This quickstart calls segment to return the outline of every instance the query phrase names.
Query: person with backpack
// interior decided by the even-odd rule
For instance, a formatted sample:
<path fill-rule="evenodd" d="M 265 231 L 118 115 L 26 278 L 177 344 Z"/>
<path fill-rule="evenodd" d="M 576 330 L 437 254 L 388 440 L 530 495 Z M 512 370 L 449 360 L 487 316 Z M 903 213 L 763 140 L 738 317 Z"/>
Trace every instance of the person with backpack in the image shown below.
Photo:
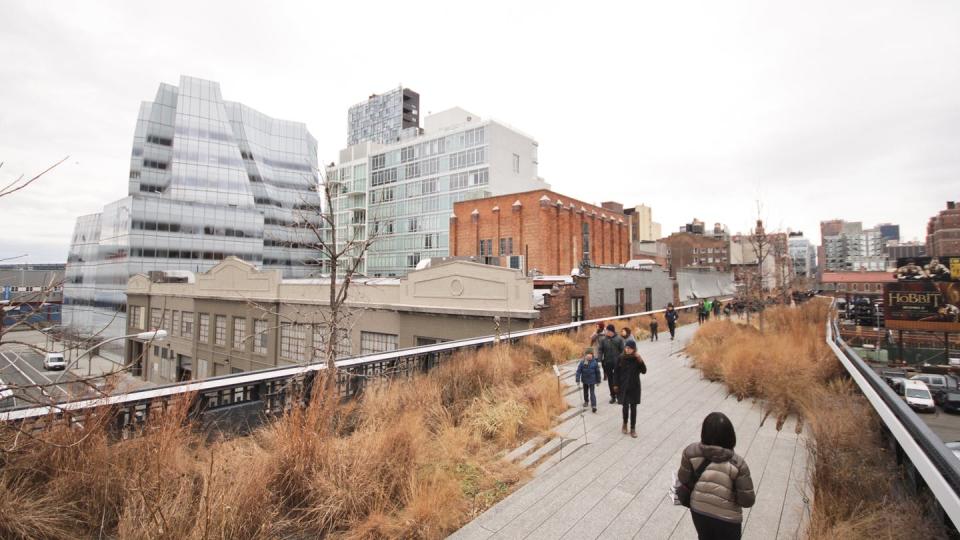
<path fill-rule="evenodd" d="M 623 353 L 624 347 L 624 341 L 616 334 L 616 330 L 614 324 L 608 324 L 606 328 L 605 335 L 600 341 L 599 348 L 599 359 L 602 369 L 604 378 L 608 383 L 608 387 L 610 394 L 610 404 L 617 403 L 618 397 L 614 389 L 615 383 L 613 376 L 613 372 L 617 361 Z"/>
<path fill-rule="evenodd" d="M 601 372 L 599 364 L 594 357 L 594 353 L 592 348 L 587 348 L 584 352 L 584 356 L 579 363 L 576 372 L 576 383 L 583 385 L 584 408 L 590 405 L 593 413 L 597 413 L 597 404 L 595 387 L 601 380 Z"/>
<path fill-rule="evenodd" d="M 672 341 L 675 338 L 676 326 L 678 315 L 672 303 L 668 303 L 667 307 L 665 311 L 665 317 Z"/>
<path fill-rule="evenodd" d="M 755 501 L 755 492 L 749 468 L 743 458 L 734 452 L 736 437 L 733 425 L 725 413 L 713 412 L 704 419 L 701 431 L 701 441 L 687 446 L 682 454 L 675 490 L 681 503 L 690 508 L 692 519 L 700 540 L 724 540 L 741 538 L 742 508 L 751 507 Z"/>
<path fill-rule="evenodd" d="M 633 339 L 628 339 L 624 346 L 624 351 L 618 359 L 614 372 L 615 388 L 622 406 L 622 414 L 623 418 L 622 433 L 627 434 L 628 421 L 630 429 L 629 433 L 631 437 L 637 438 L 636 425 L 637 407 L 641 400 L 641 389 L 640 374 L 644 374 L 648 371 L 644 361 L 637 351 L 637 345 Z"/>

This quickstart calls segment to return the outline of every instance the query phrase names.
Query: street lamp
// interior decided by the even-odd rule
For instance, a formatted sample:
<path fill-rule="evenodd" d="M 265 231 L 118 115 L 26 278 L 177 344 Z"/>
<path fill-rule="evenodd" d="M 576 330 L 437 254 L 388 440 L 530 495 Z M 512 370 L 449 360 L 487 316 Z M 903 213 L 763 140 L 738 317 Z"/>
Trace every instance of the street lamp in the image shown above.
<path fill-rule="evenodd" d="M 71 362 L 57 378 L 57 384 L 73 364 L 78 364 L 79 359 L 106 343 L 130 338 L 134 338 L 149 342 L 161 342 L 166 340 L 168 334 L 166 330 L 162 329 L 137 333 L 109 338 L 87 349 L 75 357 Z"/>

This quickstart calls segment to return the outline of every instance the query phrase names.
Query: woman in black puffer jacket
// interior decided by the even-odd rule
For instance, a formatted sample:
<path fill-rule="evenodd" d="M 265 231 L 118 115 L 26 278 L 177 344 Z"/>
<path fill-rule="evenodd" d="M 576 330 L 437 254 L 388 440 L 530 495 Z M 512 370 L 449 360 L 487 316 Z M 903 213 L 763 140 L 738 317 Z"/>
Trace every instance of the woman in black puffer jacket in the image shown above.
<path fill-rule="evenodd" d="M 622 433 L 627 434 L 628 419 L 630 426 L 630 434 L 633 438 L 637 438 L 636 427 L 637 406 L 641 399 L 641 391 L 640 374 L 645 374 L 647 370 L 645 363 L 637 352 L 637 346 L 635 340 L 631 338 L 625 341 L 624 352 L 618 359 L 615 365 L 612 378 L 615 382 L 615 390 L 623 409 L 623 422 Z"/>

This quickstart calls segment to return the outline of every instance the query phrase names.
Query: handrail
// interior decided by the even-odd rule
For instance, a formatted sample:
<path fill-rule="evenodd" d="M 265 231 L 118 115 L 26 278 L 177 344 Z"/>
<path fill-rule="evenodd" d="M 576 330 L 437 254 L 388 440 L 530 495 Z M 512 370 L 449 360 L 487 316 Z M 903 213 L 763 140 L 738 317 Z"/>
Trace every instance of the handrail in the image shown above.
<path fill-rule="evenodd" d="M 929 427 L 917 416 L 841 337 L 835 318 L 830 317 L 826 330 L 826 342 L 877 413 L 885 426 L 893 436 L 953 524 L 960 524 L 960 462 Z"/>
<path fill-rule="evenodd" d="M 265 382 L 290 379 L 326 369 L 326 363 L 320 363 L 271 368 L 221 376 L 188 383 L 176 383 L 115 395 L 64 402 L 56 404 L 10 409 L 0 413 L 0 422 L 30 420 L 53 414 L 107 406 L 120 406 L 196 392 L 209 392 Z M 500 336 L 492 335 L 445 342 L 437 344 L 347 358 L 336 362 L 337 369 L 354 370 L 369 365 L 407 357 L 433 355 L 452 352 L 459 349 L 489 345 L 499 341 L 511 341 L 530 336 L 575 329 L 600 322 L 619 320 L 661 313 L 666 309 L 660 309 L 630 314 L 573 322 L 513 332 Z M 679 311 L 695 308 L 698 304 L 688 304 L 674 308 Z"/>

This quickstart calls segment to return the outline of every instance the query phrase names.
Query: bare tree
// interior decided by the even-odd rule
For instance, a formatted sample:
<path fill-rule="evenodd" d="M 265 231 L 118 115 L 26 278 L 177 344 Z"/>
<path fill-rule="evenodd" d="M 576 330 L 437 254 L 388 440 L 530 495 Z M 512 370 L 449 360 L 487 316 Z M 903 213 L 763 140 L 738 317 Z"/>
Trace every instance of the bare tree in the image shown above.
<path fill-rule="evenodd" d="M 301 210 L 300 222 L 309 234 L 304 243 L 318 253 L 316 261 L 321 271 L 329 276 L 328 310 L 317 312 L 325 331 L 324 335 L 322 355 L 327 367 L 329 375 L 326 379 L 328 387 L 335 385 L 336 361 L 341 342 L 350 330 L 348 301 L 351 283 L 364 267 L 367 252 L 376 239 L 378 231 L 369 231 L 369 220 L 363 215 L 364 228 L 346 225 L 342 228 L 343 238 L 338 230 L 337 215 L 338 197 L 347 191 L 344 181 L 337 178 L 336 170 L 326 174 L 321 171 L 319 188 L 322 195 L 321 205 L 317 207 L 306 207 Z"/>

